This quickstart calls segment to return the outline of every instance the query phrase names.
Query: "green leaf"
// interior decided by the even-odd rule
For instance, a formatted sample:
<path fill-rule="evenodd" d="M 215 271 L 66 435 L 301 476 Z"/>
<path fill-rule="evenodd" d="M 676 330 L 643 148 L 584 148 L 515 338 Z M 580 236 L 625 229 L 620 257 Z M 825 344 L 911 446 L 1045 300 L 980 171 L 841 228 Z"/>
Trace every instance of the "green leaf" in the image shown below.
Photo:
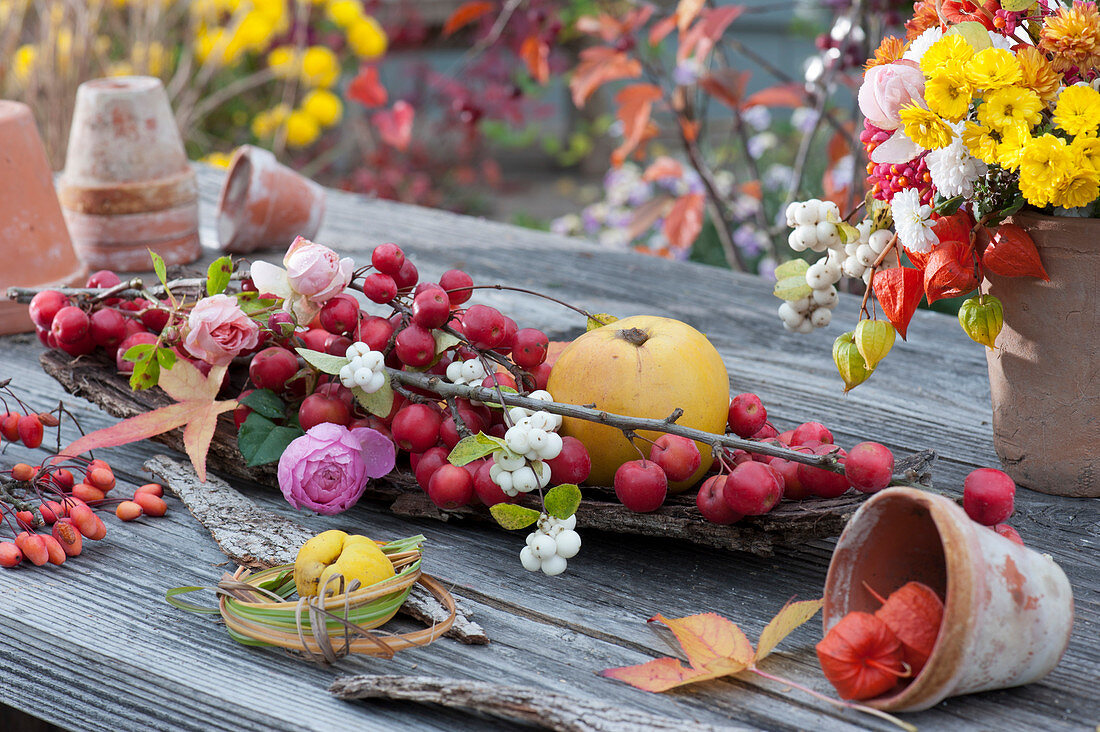
<path fill-rule="evenodd" d="M 841 239 L 842 243 L 847 244 L 855 241 L 859 241 L 860 237 L 860 231 L 854 226 L 842 221 L 837 224 L 838 233 Z"/>
<path fill-rule="evenodd" d="M 223 293 L 229 284 L 234 267 L 231 257 L 225 256 L 217 259 L 211 263 L 208 269 L 207 283 L 206 287 L 208 295 L 213 295 Z"/>
<path fill-rule="evenodd" d="M 123 359 L 127 361 L 136 362 L 144 361 L 150 359 L 155 348 L 155 344 L 139 344 L 129 348 L 123 355 Z"/>
<path fill-rule="evenodd" d="M 457 443 L 448 456 L 448 461 L 457 466 L 463 466 L 473 461 L 487 456 L 500 449 L 506 449 L 506 444 L 503 439 L 480 433 L 464 438 Z"/>
<path fill-rule="evenodd" d="M 1001 0 L 1000 4 L 1001 8 L 1009 12 L 1019 12 L 1027 9 L 1035 5 L 1036 0 Z"/>
<path fill-rule="evenodd" d="M 170 348 L 162 348 L 164 347 L 156 349 L 156 357 L 160 367 L 166 370 L 170 370 L 176 362 L 177 358 L 176 352 Z"/>
<path fill-rule="evenodd" d="M 388 416 L 393 407 L 394 393 L 391 385 L 387 377 L 380 389 L 372 393 L 368 393 L 359 387 L 353 387 L 352 392 L 359 404 L 373 415 L 384 418 Z"/>
<path fill-rule="evenodd" d="M 258 389 L 238 401 L 266 418 L 273 419 L 280 419 L 284 417 L 285 404 L 282 399 L 269 389 Z"/>
<path fill-rule="evenodd" d="M 965 200 L 964 196 L 957 196 L 943 200 L 935 206 L 935 211 L 942 216 L 950 216 L 957 212 L 960 207 Z"/>
<path fill-rule="evenodd" d="M 249 468 L 277 461 L 290 443 L 305 433 L 300 429 L 278 425 L 257 412 L 252 412 L 238 430 L 238 446 Z"/>
<path fill-rule="evenodd" d="M 952 26 L 944 35 L 959 35 L 977 52 L 992 47 L 988 31 L 981 23 L 974 21 L 965 21 Z"/>
<path fill-rule="evenodd" d="M 462 343 L 461 339 L 442 330 L 437 329 L 432 331 L 435 342 L 435 352 L 437 355 L 442 353 L 449 348 L 453 347 Z"/>
<path fill-rule="evenodd" d="M 547 513 L 559 519 L 566 519 L 575 514 L 582 498 L 580 488 L 574 484 L 561 484 L 550 489 L 546 494 L 544 500 L 544 505 Z"/>
<path fill-rule="evenodd" d="M 497 387 L 484 387 L 487 388 L 491 388 L 494 393 L 495 393 L 499 387 L 500 393 L 516 395 L 519 393 L 516 389 L 508 386 L 498 384 Z M 501 408 L 503 405 L 493 402 L 487 401 L 483 404 L 491 408 Z"/>
<path fill-rule="evenodd" d="M 517 530 L 525 528 L 537 522 L 540 516 L 538 511 L 514 504 L 506 503 L 498 503 L 490 508 L 490 513 L 500 526 L 508 530 Z"/>
<path fill-rule="evenodd" d="M 202 606 L 176 599 L 176 595 L 185 594 L 210 588 L 195 586 L 184 586 L 170 589 L 166 591 L 165 599 L 171 605 L 179 609 L 191 612 L 205 614 L 219 614 L 220 610 L 218 606 L 210 607 Z"/>
<path fill-rule="evenodd" d="M 776 267 L 774 273 L 777 280 L 798 276 L 803 278 L 810 265 L 806 260 L 796 258 L 783 263 Z"/>
<path fill-rule="evenodd" d="M 259 293 L 253 292 L 241 292 L 236 295 L 238 303 L 244 313 L 252 316 L 258 313 L 262 313 L 261 317 L 265 323 L 268 315 L 267 311 L 279 301 L 271 298 L 265 299 L 258 298 Z M 289 333 L 285 333 L 282 335 L 289 335 Z"/>
<path fill-rule="evenodd" d="M 1023 195 L 1018 195 L 1014 201 L 1007 207 L 998 212 L 998 216 L 1002 220 L 1011 216 L 1018 212 L 1026 202 Z"/>
<path fill-rule="evenodd" d="M 295 348 L 296 352 L 304 358 L 308 363 L 324 373 L 334 375 L 338 375 L 342 367 L 346 365 L 350 362 L 346 357 L 338 356 L 334 356 L 324 353 L 304 348 Z"/>
<path fill-rule="evenodd" d="M 135 362 L 134 370 L 130 378 L 129 384 L 132 390 L 140 390 L 150 388 L 158 384 L 160 372 L 160 367 L 156 359 L 151 358 L 152 353 L 151 350 L 148 358 Z"/>
<path fill-rule="evenodd" d="M 162 257 L 158 254 L 150 249 L 149 251 L 155 272 L 162 285 L 163 285 L 167 291 L 166 265 Z"/>
<path fill-rule="evenodd" d="M 778 281 L 773 290 L 773 294 L 780 299 L 789 301 L 794 300 L 798 300 L 808 296 L 812 293 L 812 289 L 808 284 L 804 274 L 782 278 Z"/>

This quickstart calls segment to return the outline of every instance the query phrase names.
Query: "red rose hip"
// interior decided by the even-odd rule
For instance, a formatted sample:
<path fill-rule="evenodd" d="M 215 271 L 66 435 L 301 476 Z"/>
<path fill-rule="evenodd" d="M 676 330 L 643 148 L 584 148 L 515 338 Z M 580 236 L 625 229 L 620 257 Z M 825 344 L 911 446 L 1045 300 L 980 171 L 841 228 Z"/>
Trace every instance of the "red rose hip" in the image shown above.
<path fill-rule="evenodd" d="M 999 470 L 988 468 L 981 468 L 970 473 L 964 481 L 963 504 L 965 512 L 975 521 L 988 527 L 1005 521 L 1012 515 L 1014 508 L 1015 483 L 1007 474 Z"/>

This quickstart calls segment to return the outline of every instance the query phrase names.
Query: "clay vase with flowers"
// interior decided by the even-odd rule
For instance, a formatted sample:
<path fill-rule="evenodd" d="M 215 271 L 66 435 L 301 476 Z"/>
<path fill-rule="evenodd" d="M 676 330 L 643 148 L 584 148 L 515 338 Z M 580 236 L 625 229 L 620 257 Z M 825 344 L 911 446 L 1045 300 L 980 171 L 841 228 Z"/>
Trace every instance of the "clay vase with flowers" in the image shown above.
<path fill-rule="evenodd" d="M 867 196 L 861 218 L 842 218 L 835 204 L 814 200 L 793 203 L 786 211 L 792 249 L 826 254 L 819 262 L 795 260 L 777 268 L 776 295 L 785 301 L 778 312 L 788 330 L 807 333 L 830 322 L 821 312 L 835 297 L 835 284 L 844 276 L 863 279 L 867 286 L 859 324 L 836 340 L 832 354 L 847 390 L 868 379 L 922 302 L 969 295 L 959 309 L 959 323 L 968 336 L 987 347 L 993 411 L 994 446 L 1008 473 L 1022 485 L 1053 494 L 1100 497 L 1100 420 L 1096 419 L 1100 402 L 1100 295 L 1095 287 L 1100 277 L 1100 203 L 1100 15 L 1094 2 L 1053 3 L 994 0 L 980 4 L 925 0 L 917 3 L 904 38 L 886 37 L 868 64 L 857 99 L 865 120 L 861 138 L 868 156 Z"/>

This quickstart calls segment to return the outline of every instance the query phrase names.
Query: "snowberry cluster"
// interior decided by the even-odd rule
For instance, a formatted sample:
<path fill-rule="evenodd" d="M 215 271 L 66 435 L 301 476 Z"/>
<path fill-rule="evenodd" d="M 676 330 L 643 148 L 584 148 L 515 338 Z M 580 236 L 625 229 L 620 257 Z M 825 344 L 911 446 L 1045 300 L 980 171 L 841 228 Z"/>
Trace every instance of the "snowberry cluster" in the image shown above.
<path fill-rule="evenodd" d="M 473 358 L 463 361 L 458 359 L 447 366 L 446 375 L 447 380 L 455 384 L 479 387 L 488 374 L 484 366 L 479 359 Z"/>
<path fill-rule="evenodd" d="M 873 223 L 865 218 L 856 227 L 860 235 L 860 240 L 847 243 L 844 249 L 846 256 L 842 264 L 842 270 L 845 275 L 854 278 L 862 278 L 869 284 L 871 267 L 892 239 L 891 231 L 884 229 L 872 231 Z"/>
<path fill-rule="evenodd" d="M 386 380 L 384 354 L 379 351 L 373 351 L 365 342 L 355 342 L 346 349 L 346 357 L 350 362 L 339 370 L 339 378 L 344 387 L 350 389 L 358 387 L 367 393 L 373 393 L 382 388 Z"/>
<path fill-rule="evenodd" d="M 520 559 L 524 568 L 532 572 L 540 570 L 546 575 L 553 576 L 563 573 L 567 567 L 567 561 L 578 553 L 581 546 L 581 538 L 575 530 L 576 520 L 575 515 L 565 519 L 558 519 L 543 513 L 538 521 L 536 530 L 528 535 L 525 546 L 520 553 Z"/>
<path fill-rule="evenodd" d="M 792 251 L 803 251 L 807 249 L 817 252 L 821 252 L 838 247 L 842 244 L 837 224 L 841 221 L 839 209 L 835 203 L 816 199 L 800 202 L 793 202 L 786 208 L 786 224 L 793 229 L 787 238 Z"/>
<path fill-rule="evenodd" d="M 508 450 L 499 450 L 493 453 L 493 466 L 490 470 L 490 477 L 506 495 L 513 496 L 547 486 L 551 476 L 550 468 L 544 461 L 559 457 L 563 447 L 563 440 L 557 432 L 562 422 L 561 417 L 545 411 L 536 411 L 513 406 L 507 413 L 513 425 L 505 432 L 504 439 Z M 551 395 L 542 389 L 531 393 L 528 397 L 544 401 L 552 401 Z"/>

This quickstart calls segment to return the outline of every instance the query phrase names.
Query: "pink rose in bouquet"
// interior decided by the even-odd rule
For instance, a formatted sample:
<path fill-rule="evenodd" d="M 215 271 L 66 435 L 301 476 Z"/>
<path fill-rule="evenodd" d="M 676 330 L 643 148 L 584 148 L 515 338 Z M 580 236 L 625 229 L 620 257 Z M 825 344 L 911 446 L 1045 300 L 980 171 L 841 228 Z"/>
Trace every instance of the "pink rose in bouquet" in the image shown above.
<path fill-rule="evenodd" d="M 259 326 L 243 312 L 235 298 L 222 294 L 218 294 L 198 300 L 189 314 L 183 346 L 187 353 L 211 365 L 225 365 L 242 352 L 255 348 L 259 342 Z"/>
<path fill-rule="evenodd" d="M 251 268 L 251 276 L 259 292 L 273 294 L 284 299 L 284 310 L 294 314 L 299 324 L 305 325 L 319 312 L 324 303 L 344 290 L 350 282 L 354 265 L 352 258 L 340 258 L 338 254 L 329 248 L 298 236 L 283 257 L 284 269 L 265 262 L 255 262 Z"/>
<path fill-rule="evenodd" d="M 297 509 L 307 509 L 329 515 L 343 512 L 355 504 L 364 492 L 368 479 L 382 477 L 393 469 L 396 453 L 394 443 L 382 433 L 369 428 L 350 429 L 331 423 L 320 423 L 290 443 L 280 458 L 277 472 L 280 489 L 289 503 Z"/>
<path fill-rule="evenodd" d="M 918 65 L 914 61 L 902 60 L 893 63 L 875 66 L 867 70 L 858 93 L 858 101 L 861 112 L 871 124 L 885 130 L 896 130 L 901 124 L 900 111 L 903 107 L 913 104 L 924 107 L 924 77 Z"/>

